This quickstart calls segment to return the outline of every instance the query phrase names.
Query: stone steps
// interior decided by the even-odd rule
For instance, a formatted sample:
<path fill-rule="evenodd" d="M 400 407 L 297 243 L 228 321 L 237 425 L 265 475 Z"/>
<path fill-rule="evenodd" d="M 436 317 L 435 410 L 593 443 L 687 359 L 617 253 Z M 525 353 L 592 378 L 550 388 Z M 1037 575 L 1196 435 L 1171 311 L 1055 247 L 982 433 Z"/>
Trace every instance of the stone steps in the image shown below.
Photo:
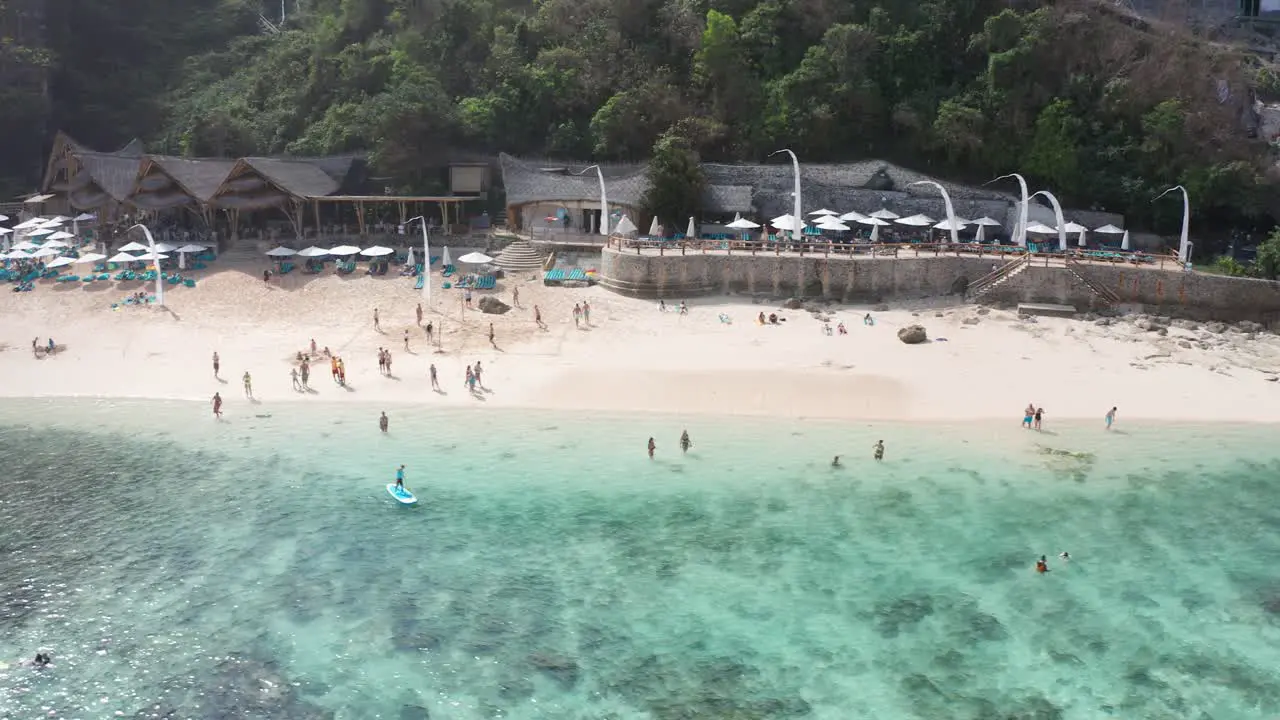
<path fill-rule="evenodd" d="M 659 285 L 655 283 L 637 283 L 600 277 L 597 282 L 601 287 L 625 296 L 647 299 L 661 299 L 676 300 L 690 297 L 714 294 L 718 291 L 714 286 L 698 283 L 679 283 Z"/>
<path fill-rule="evenodd" d="M 494 261 L 495 265 L 509 271 L 541 270 L 545 262 L 545 256 L 536 249 L 530 242 L 523 240 L 517 240 L 499 252 Z"/>

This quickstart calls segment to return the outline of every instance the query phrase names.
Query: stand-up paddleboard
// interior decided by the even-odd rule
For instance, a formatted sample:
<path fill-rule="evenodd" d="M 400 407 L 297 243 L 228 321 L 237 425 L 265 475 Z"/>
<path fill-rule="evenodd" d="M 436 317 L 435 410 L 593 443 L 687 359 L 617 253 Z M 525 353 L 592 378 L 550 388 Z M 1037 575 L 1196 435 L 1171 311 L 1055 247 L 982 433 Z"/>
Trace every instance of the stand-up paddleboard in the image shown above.
<path fill-rule="evenodd" d="M 386 487 L 389 494 L 401 504 L 409 505 L 413 505 L 417 503 L 416 496 L 406 489 L 398 486 L 394 483 L 390 483 Z"/>

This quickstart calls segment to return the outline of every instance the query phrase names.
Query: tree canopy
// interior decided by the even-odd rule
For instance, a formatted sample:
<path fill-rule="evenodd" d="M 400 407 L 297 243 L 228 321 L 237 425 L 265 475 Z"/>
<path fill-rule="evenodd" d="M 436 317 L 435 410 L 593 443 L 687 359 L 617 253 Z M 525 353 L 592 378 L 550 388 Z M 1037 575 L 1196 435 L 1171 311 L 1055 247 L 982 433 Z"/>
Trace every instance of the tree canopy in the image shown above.
<path fill-rule="evenodd" d="M 1150 200 L 1168 185 L 1186 185 L 1199 215 L 1230 220 L 1270 209 L 1275 188 L 1265 173 L 1272 159 L 1265 140 L 1251 139 L 1242 124 L 1251 87 L 1268 80 L 1228 47 L 1196 40 L 1188 32 L 1136 22 L 1099 2 L 1063 0 L 1050 6 L 994 0 L 543 0 L 312 0 L 287 3 L 288 18 L 276 33 L 264 31 L 257 15 L 278 16 L 280 7 L 241 0 L 173 0 L 169 2 L 65 0 L 49 4 L 47 48 L 0 44 L 0 69 L 17 61 L 48 67 L 49 103 L 0 103 L 0 129 L 37 128 L 0 139 L 7 174 L 30 181 L 41 168 L 15 164 L 14 146 L 59 127 L 90 146 L 110 149 L 140 135 L 154 151 L 190 155 L 368 152 L 378 172 L 406 191 L 430 182 L 420 171 L 453 150 L 630 161 L 648 158 L 663 136 L 677 137 L 706 161 L 757 161 L 779 147 L 792 147 L 804 162 L 881 158 L 960 181 L 982 181 L 1019 170 L 1070 204 L 1125 213 L 1132 226 L 1176 226 L 1181 208 Z"/>

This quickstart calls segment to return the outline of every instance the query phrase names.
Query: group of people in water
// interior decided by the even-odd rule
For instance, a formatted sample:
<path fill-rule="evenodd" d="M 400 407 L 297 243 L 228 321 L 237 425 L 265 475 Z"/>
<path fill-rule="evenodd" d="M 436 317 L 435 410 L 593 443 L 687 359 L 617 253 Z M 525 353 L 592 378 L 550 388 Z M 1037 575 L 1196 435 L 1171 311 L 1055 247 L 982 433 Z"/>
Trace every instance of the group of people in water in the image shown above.
<path fill-rule="evenodd" d="M 1042 555 L 1036 562 L 1035 569 L 1038 574 L 1043 574 L 1049 572 L 1046 556 Z M 1070 560 L 1070 556 L 1068 552 L 1064 551 L 1059 554 L 1060 560 L 1065 563 Z"/>
<path fill-rule="evenodd" d="M 873 446 L 873 458 L 877 461 L 883 461 L 885 449 L 883 440 L 878 440 Z M 841 463 L 840 461 L 842 456 L 836 454 L 831 463 L 832 468 L 841 467 Z"/>

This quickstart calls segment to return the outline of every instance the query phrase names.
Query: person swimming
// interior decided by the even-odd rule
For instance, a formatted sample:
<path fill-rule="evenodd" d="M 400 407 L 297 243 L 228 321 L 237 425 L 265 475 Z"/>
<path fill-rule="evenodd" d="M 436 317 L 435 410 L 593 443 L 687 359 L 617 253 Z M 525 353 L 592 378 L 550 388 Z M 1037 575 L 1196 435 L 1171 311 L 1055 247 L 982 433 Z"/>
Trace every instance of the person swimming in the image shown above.
<path fill-rule="evenodd" d="M 687 453 L 692 444 L 688 433 L 686 429 L 682 433 L 680 440 L 680 446 L 683 452 Z"/>
<path fill-rule="evenodd" d="M 877 461 L 882 461 L 884 456 L 884 444 L 883 440 L 879 440 L 873 447 L 874 451 L 874 459 Z"/>
<path fill-rule="evenodd" d="M 840 455 L 835 455 L 831 463 L 831 467 L 840 467 Z"/>
<path fill-rule="evenodd" d="M 1063 551 L 1059 556 L 1062 561 L 1066 562 L 1070 560 L 1069 552 Z"/>
<path fill-rule="evenodd" d="M 1041 573 L 1041 574 L 1049 572 L 1047 565 L 1047 561 L 1046 556 L 1042 555 L 1039 560 L 1037 560 L 1035 567 L 1037 573 Z"/>

